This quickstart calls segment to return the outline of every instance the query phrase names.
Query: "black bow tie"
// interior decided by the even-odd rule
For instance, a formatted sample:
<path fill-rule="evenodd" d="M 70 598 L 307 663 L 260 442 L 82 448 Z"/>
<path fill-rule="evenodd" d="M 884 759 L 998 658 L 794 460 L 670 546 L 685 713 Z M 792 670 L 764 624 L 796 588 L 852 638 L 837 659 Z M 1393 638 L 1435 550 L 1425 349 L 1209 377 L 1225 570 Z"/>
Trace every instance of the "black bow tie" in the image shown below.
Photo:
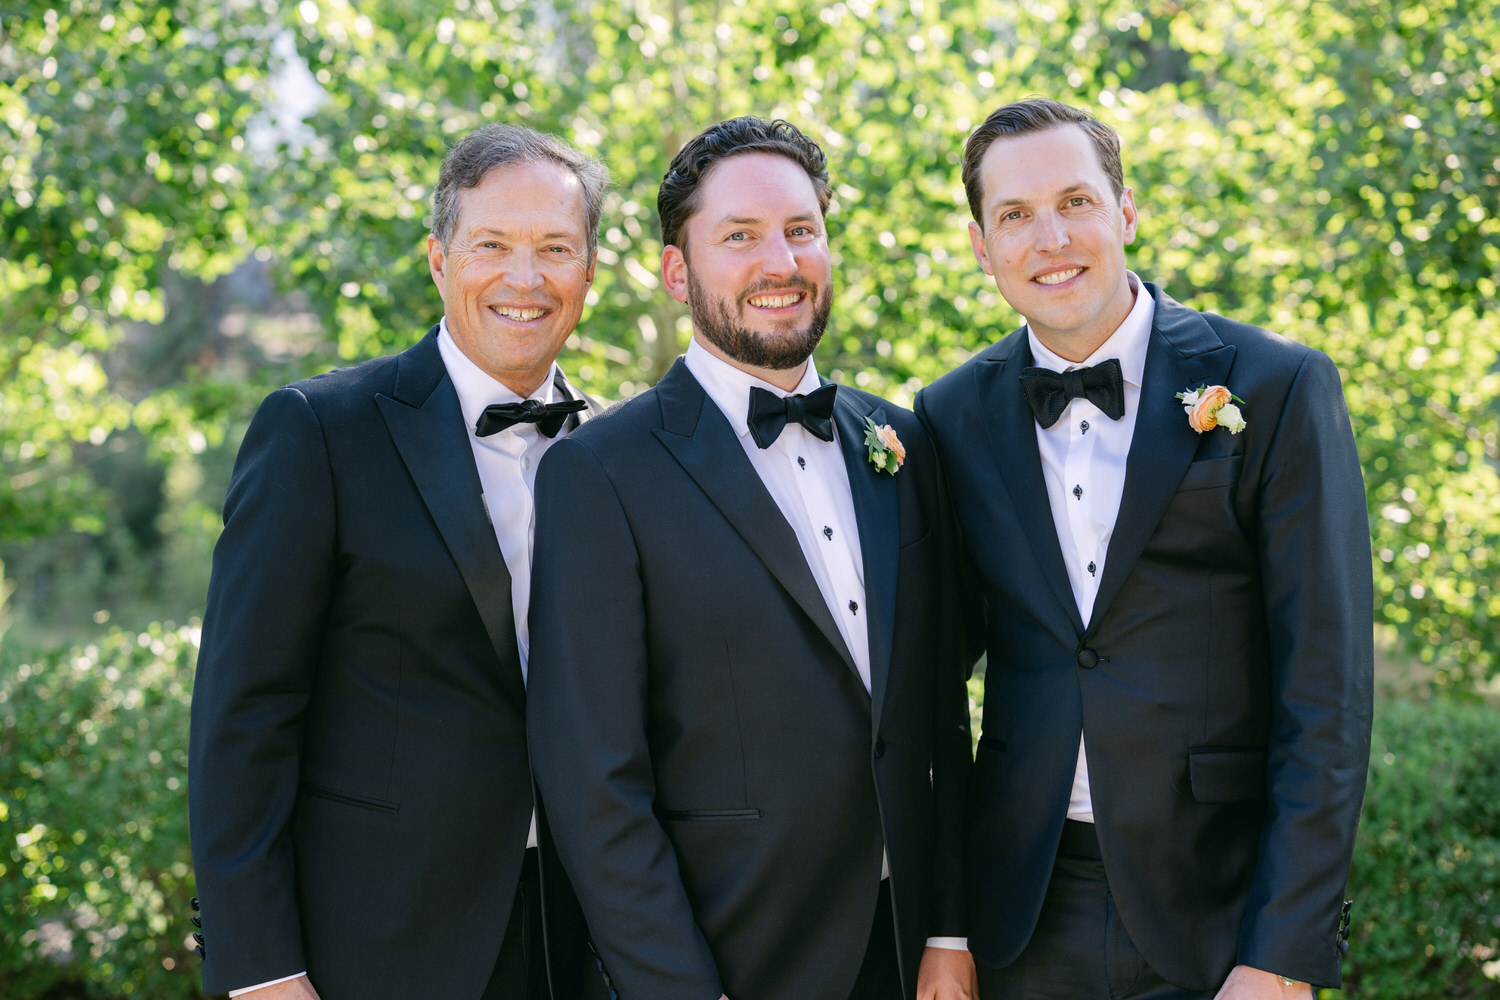
<path fill-rule="evenodd" d="M 799 423 L 815 436 L 824 441 L 833 441 L 832 415 L 837 385 L 829 384 L 805 395 L 791 395 L 783 397 L 759 387 L 750 387 L 748 422 L 751 435 L 760 449 L 768 448 L 777 438 L 788 423 Z"/>
<path fill-rule="evenodd" d="M 1118 420 L 1124 415 L 1124 391 L 1121 367 L 1118 359 L 1109 359 L 1091 367 L 1076 368 L 1060 373 L 1037 367 L 1028 367 L 1021 372 L 1020 380 L 1025 397 L 1039 424 L 1044 428 L 1051 427 L 1059 418 L 1071 399 L 1086 398 L 1112 419 Z"/>
<path fill-rule="evenodd" d="M 584 400 L 568 400 L 546 404 L 533 399 L 527 399 L 517 402 L 493 404 L 486 407 L 476 424 L 475 433 L 480 437 L 492 435 L 519 423 L 534 423 L 540 432 L 550 439 L 556 435 L 571 414 L 585 409 L 587 404 Z"/>

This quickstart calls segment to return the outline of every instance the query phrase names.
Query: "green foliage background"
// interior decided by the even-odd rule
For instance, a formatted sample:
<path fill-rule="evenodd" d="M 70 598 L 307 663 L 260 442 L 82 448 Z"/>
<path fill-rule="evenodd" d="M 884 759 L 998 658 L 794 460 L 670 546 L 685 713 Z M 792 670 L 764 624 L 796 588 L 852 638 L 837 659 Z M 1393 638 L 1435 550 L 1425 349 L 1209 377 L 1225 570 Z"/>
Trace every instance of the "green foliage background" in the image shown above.
<path fill-rule="evenodd" d="M 195 997 L 198 960 L 188 936 L 187 905 L 192 886 L 185 799 L 187 780 L 186 729 L 197 636 L 192 629 L 167 630 L 154 625 L 140 634 L 114 629 L 88 645 L 20 659 L 10 647 L 0 648 L 0 904 L 0 995 L 11 998 L 79 995 L 58 988 L 85 982 L 94 996 Z"/>
<path fill-rule="evenodd" d="M 1327 351 L 1342 369 L 1366 476 L 1382 638 L 1425 664 L 1436 687 L 1467 696 L 1500 676 L 1500 408 L 1497 272 L 1500 268 L 1500 1 L 1298 0 L 1010 2 L 718 0 L 0 0 L 0 595 L 0 738 L 7 739 L 0 809 L 0 884 L 17 938 L 1 930 L 5 956 L 37 956 L 36 920 L 93 912 L 129 928 L 87 976 L 103 992 L 169 995 L 124 949 L 143 923 L 110 914 L 130 867 L 106 848 L 176 824 L 181 792 L 166 786 L 185 724 L 168 696 L 147 720 L 161 765 L 139 743 L 110 767 L 150 792 L 129 800 L 130 835 L 53 797 L 20 797 L 34 775 L 9 753 L 42 732 L 69 732 L 129 691 L 183 683 L 193 645 L 175 638 L 198 611 L 233 449 L 258 399 L 292 377 L 410 345 L 440 311 L 422 253 L 428 197 L 443 149 L 480 122 L 507 118 L 554 132 L 607 160 L 617 180 L 605 208 L 598 278 L 564 362 L 588 390 L 611 399 L 649 386 L 686 342 L 686 317 L 658 286 L 655 187 L 673 151 L 708 122 L 739 113 L 787 116 L 824 143 L 838 190 L 831 221 L 839 273 L 834 325 L 817 358 L 821 369 L 900 401 L 1017 323 L 970 256 L 958 166 L 962 137 L 998 103 L 1039 92 L 1091 107 L 1120 130 L 1142 220 L 1131 266 L 1186 303 L 1262 324 Z M 1493 897 L 1467 956 L 1477 969 L 1500 944 Z M 165 860 L 130 884 L 174 895 L 182 876 Z M 96 858 L 96 870 L 47 868 L 35 857 L 73 858 L 76 847 Z M 276 295 L 236 283 L 247 270 L 276 279 Z M 288 100 L 311 90 L 321 101 L 303 120 Z M 0 967 L 0 993 L 18 996 L 18 973 Z M 180 920 L 158 956 L 178 961 Z M 103 757 L 84 734 L 74 762 Z M 1476 996 L 1495 979 L 1465 979 Z M 1458 937 L 1434 945 L 1456 956 Z"/>
<path fill-rule="evenodd" d="M 1500 787 L 1494 764 L 1500 757 L 1500 732 L 1493 707 L 1476 704 L 1458 706 L 1399 701 L 1387 705 L 1375 725 L 1370 776 L 1349 891 L 1353 899 L 1348 990 L 1353 997 L 1492 997 L 1500 995 Z"/>

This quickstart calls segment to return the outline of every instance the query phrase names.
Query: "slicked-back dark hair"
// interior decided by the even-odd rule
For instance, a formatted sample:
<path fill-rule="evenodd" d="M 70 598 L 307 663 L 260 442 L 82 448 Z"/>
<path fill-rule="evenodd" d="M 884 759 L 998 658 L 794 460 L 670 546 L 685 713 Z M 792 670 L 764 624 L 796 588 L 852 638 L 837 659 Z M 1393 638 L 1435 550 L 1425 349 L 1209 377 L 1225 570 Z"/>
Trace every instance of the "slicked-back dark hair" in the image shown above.
<path fill-rule="evenodd" d="M 767 153 L 784 156 L 802 167 L 812 181 L 821 212 L 826 215 L 831 193 L 826 156 L 816 143 L 788 121 L 779 119 L 772 121 L 753 116 L 743 116 L 718 123 L 687 142 L 673 159 L 659 189 L 658 209 L 664 246 L 675 245 L 686 251 L 681 242 L 683 229 L 698 207 L 697 191 L 703 180 L 716 164 L 729 157 L 750 153 Z"/>
<path fill-rule="evenodd" d="M 589 261 L 594 259 L 604 192 L 609 182 L 609 172 L 603 164 L 552 136 L 524 126 L 505 123 L 492 123 L 475 130 L 450 149 L 443 160 L 438 183 L 433 193 L 432 233 L 444 250 L 448 248 L 458 216 L 458 193 L 479 185 L 489 171 L 497 167 L 536 162 L 553 162 L 572 171 L 581 183 L 585 206 Z"/>
<path fill-rule="evenodd" d="M 983 230 L 985 224 L 982 215 L 983 192 L 980 165 L 990 146 L 998 139 L 1038 132 L 1063 125 L 1076 124 L 1086 132 L 1095 147 L 1100 163 L 1118 200 L 1124 190 L 1119 137 L 1115 130 L 1087 112 L 1050 98 L 1031 97 L 1004 106 L 991 113 L 966 139 L 962 171 L 962 179 L 972 216 Z"/>

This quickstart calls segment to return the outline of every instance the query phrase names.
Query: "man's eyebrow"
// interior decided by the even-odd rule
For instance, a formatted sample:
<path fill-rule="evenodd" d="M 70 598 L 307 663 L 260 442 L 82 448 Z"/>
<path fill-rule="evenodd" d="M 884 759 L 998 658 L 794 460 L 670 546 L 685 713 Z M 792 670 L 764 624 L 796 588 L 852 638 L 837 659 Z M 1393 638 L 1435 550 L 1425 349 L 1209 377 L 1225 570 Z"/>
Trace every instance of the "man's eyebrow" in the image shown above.
<path fill-rule="evenodd" d="M 766 220 L 758 216 L 737 216 L 725 216 L 719 220 L 717 225 L 743 225 L 764 224 Z M 790 216 L 786 222 L 805 222 L 817 220 L 817 216 L 809 213 Z"/>
<path fill-rule="evenodd" d="M 1092 193 L 1094 189 L 1088 182 L 1079 181 L 1064 188 L 1040 200 L 1047 200 L 1064 197 L 1081 192 Z M 1024 198 L 1017 196 L 997 197 L 991 207 L 999 207 L 1029 204 L 1033 199 Z"/>
<path fill-rule="evenodd" d="M 505 238 L 511 238 L 511 231 L 490 225 L 483 225 L 471 231 L 469 235 L 474 238 L 490 236 Z M 571 240 L 580 238 L 578 233 L 564 231 L 554 231 L 540 235 L 541 240 Z"/>

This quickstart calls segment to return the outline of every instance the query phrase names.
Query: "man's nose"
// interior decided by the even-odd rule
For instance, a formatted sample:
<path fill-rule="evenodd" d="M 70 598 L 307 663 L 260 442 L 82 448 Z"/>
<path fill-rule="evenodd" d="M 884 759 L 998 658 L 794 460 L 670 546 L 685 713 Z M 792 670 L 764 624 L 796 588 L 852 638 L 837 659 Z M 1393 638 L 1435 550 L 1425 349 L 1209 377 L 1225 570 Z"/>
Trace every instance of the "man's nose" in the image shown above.
<path fill-rule="evenodd" d="M 521 290 L 532 290 L 541 286 L 543 279 L 543 274 L 539 264 L 530 253 L 516 253 L 507 261 L 503 280 L 509 286 Z"/>
<path fill-rule="evenodd" d="M 1067 224 L 1058 212 L 1043 212 L 1037 216 L 1037 229 L 1036 248 L 1043 252 L 1055 252 L 1066 248 L 1070 242 Z"/>
<path fill-rule="evenodd" d="M 784 234 L 772 234 L 763 243 L 759 263 L 762 272 L 771 276 L 786 276 L 796 273 L 798 266 L 794 249 Z"/>

